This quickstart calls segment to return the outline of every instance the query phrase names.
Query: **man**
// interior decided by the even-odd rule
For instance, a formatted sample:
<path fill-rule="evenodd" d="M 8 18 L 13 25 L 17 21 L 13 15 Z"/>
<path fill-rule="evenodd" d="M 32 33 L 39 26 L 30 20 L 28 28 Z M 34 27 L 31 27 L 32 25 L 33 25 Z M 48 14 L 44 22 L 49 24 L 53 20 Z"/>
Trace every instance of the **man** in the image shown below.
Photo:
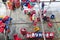
<path fill-rule="evenodd" d="M 46 14 L 42 14 L 43 16 L 43 20 L 46 21 L 47 21 L 47 17 Z"/>

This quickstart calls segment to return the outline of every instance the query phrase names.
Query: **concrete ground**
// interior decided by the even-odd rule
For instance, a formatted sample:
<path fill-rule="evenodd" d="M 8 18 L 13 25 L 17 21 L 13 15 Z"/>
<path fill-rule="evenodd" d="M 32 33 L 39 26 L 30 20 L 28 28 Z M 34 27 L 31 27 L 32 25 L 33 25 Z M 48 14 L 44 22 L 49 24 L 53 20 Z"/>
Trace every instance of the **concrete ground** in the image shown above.
<path fill-rule="evenodd" d="M 10 35 L 13 33 L 14 34 L 12 30 L 13 28 L 15 32 L 16 33 L 17 33 L 21 36 L 19 37 L 23 37 L 20 33 L 20 29 L 22 28 L 26 28 L 30 33 L 33 29 L 33 25 L 31 24 L 29 24 L 30 23 L 32 22 L 28 19 L 27 15 L 26 15 L 23 13 L 22 12 L 20 9 L 20 8 L 16 10 L 13 12 L 12 10 L 11 15 L 12 19 L 13 17 L 12 23 L 13 23 L 17 23 L 15 24 L 16 25 L 12 24 L 11 28 L 11 32 L 12 31 Z M 44 25 L 44 31 L 47 32 L 55 32 L 55 38 L 59 38 L 60 38 L 60 30 L 59 32 L 58 27 L 60 27 L 60 23 L 53 23 L 53 27 L 51 28 L 48 27 L 46 22 Z M 60 17 L 59 18 L 60 14 L 59 14 L 60 12 L 54 12 L 56 14 L 54 14 L 56 18 L 54 20 L 50 20 L 54 22 L 59 22 L 60 20 L 59 21 Z M 42 26 L 41 28 L 40 24 L 37 25 L 39 26 L 41 30 L 40 30 L 42 33 Z M 26 24 L 23 23 L 29 23 L 28 24 Z M 22 23 L 24 24 L 20 24 Z M 15 28 L 16 29 L 14 29 L 14 28 Z M 60 40 L 60 39 L 59 39 L 59 40 Z"/>
<path fill-rule="evenodd" d="M 13 34 L 15 34 L 15 33 L 19 35 L 19 37 L 23 38 L 23 39 L 25 38 L 21 35 L 20 30 L 22 28 L 26 28 L 29 32 L 33 32 L 33 27 L 35 26 L 33 26 L 31 21 L 29 20 L 28 16 L 23 13 L 24 12 L 20 10 L 22 9 L 20 8 L 16 9 L 15 11 L 11 11 L 7 9 L 6 10 L 6 15 L 8 15 L 12 17 L 13 18 L 12 22 L 10 26 L 11 32 L 7 35 L 9 35 L 9 38 L 13 38 Z M 53 23 L 53 27 L 51 28 L 48 27 L 46 22 L 45 24 L 44 22 L 44 31 L 47 32 L 55 32 L 55 38 L 59 38 L 57 39 L 60 40 L 59 37 L 60 39 L 60 31 L 57 29 L 60 27 L 60 23 Z M 53 20 L 51 21 L 56 22 L 60 22 L 60 18 L 59 15 L 60 17 L 60 12 L 52 12 L 54 13 L 56 18 Z M 42 32 L 42 28 L 40 24 L 37 25 L 40 27 L 40 31 Z M 4 36 L 3 34 L 1 37 Z M 49 11 L 48 14 L 49 16 Z M 1 35 L 1 34 L 0 33 L 0 35 Z"/>

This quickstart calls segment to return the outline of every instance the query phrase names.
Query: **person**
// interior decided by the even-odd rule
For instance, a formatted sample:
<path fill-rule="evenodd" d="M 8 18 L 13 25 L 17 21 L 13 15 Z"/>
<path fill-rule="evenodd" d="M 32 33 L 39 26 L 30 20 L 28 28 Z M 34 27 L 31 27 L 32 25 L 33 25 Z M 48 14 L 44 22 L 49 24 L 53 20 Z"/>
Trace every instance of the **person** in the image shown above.
<path fill-rule="evenodd" d="M 46 21 L 47 21 L 47 17 L 46 14 L 42 14 L 43 16 L 43 20 Z"/>
<path fill-rule="evenodd" d="M 21 3 L 21 10 L 23 10 L 23 7 L 24 3 L 22 1 Z"/>
<path fill-rule="evenodd" d="M 23 10 L 23 5 L 21 5 L 21 10 Z"/>
<path fill-rule="evenodd" d="M 42 5 L 42 9 L 44 9 L 44 5 L 45 5 L 43 1 L 41 7 Z"/>
<path fill-rule="evenodd" d="M 22 40 L 22 38 L 19 38 L 17 34 L 14 34 L 13 38 L 14 36 L 14 40 Z"/>
<path fill-rule="evenodd" d="M 47 21 L 47 17 L 45 15 L 43 18 L 44 21 Z"/>
<path fill-rule="evenodd" d="M 26 35 L 27 31 L 25 28 L 21 28 L 20 31 L 23 36 Z"/>
<path fill-rule="evenodd" d="M 7 0 L 2 0 L 3 3 L 6 4 Z"/>

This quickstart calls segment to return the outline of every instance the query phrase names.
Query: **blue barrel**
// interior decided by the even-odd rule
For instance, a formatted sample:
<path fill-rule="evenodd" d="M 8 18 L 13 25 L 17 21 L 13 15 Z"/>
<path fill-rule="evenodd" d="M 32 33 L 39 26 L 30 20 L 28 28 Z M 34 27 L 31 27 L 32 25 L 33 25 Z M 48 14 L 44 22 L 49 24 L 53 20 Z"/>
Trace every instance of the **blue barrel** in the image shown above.
<path fill-rule="evenodd" d="M 38 32 L 39 36 L 38 34 L 38 37 L 41 38 L 43 37 L 42 32 Z"/>
<path fill-rule="evenodd" d="M 51 19 L 55 19 L 55 15 L 51 15 Z"/>
<path fill-rule="evenodd" d="M 35 33 L 35 37 L 37 37 L 38 39 L 39 35 L 38 33 L 37 33 Z"/>

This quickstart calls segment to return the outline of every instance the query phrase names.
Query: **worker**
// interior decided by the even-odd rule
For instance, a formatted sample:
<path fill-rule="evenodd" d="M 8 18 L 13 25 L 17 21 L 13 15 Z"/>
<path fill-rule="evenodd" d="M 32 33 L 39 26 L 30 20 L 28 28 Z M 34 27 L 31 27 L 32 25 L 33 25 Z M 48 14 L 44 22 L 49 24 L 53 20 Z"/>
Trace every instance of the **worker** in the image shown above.
<path fill-rule="evenodd" d="M 20 31 L 23 36 L 26 35 L 27 31 L 25 28 L 21 28 L 23 29 L 20 29 Z"/>
<path fill-rule="evenodd" d="M 15 6 L 17 8 L 21 7 L 20 6 L 20 0 L 14 0 Z"/>
<path fill-rule="evenodd" d="M 44 21 L 47 21 L 47 17 L 45 15 L 43 18 Z"/>
<path fill-rule="evenodd" d="M 22 38 L 19 38 L 17 34 L 14 34 L 14 40 L 22 40 Z"/>
<path fill-rule="evenodd" d="M 43 14 L 43 20 L 46 21 L 47 21 L 47 17 L 46 14 Z"/>
<path fill-rule="evenodd" d="M 51 27 L 54 25 L 50 22 L 48 22 L 48 26 Z"/>
<path fill-rule="evenodd" d="M 43 12 L 44 14 L 47 13 L 47 10 L 44 10 Z"/>
<path fill-rule="evenodd" d="M 42 2 L 42 9 L 44 9 L 44 2 Z"/>
<path fill-rule="evenodd" d="M 7 8 L 11 10 L 13 10 L 13 3 L 9 1 L 7 1 Z"/>
<path fill-rule="evenodd" d="M 21 3 L 21 10 L 23 10 L 23 7 L 24 3 L 22 1 Z"/>
<path fill-rule="evenodd" d="M 40 20 L 39 16 L 37 19 L 38 23 Z"/>

